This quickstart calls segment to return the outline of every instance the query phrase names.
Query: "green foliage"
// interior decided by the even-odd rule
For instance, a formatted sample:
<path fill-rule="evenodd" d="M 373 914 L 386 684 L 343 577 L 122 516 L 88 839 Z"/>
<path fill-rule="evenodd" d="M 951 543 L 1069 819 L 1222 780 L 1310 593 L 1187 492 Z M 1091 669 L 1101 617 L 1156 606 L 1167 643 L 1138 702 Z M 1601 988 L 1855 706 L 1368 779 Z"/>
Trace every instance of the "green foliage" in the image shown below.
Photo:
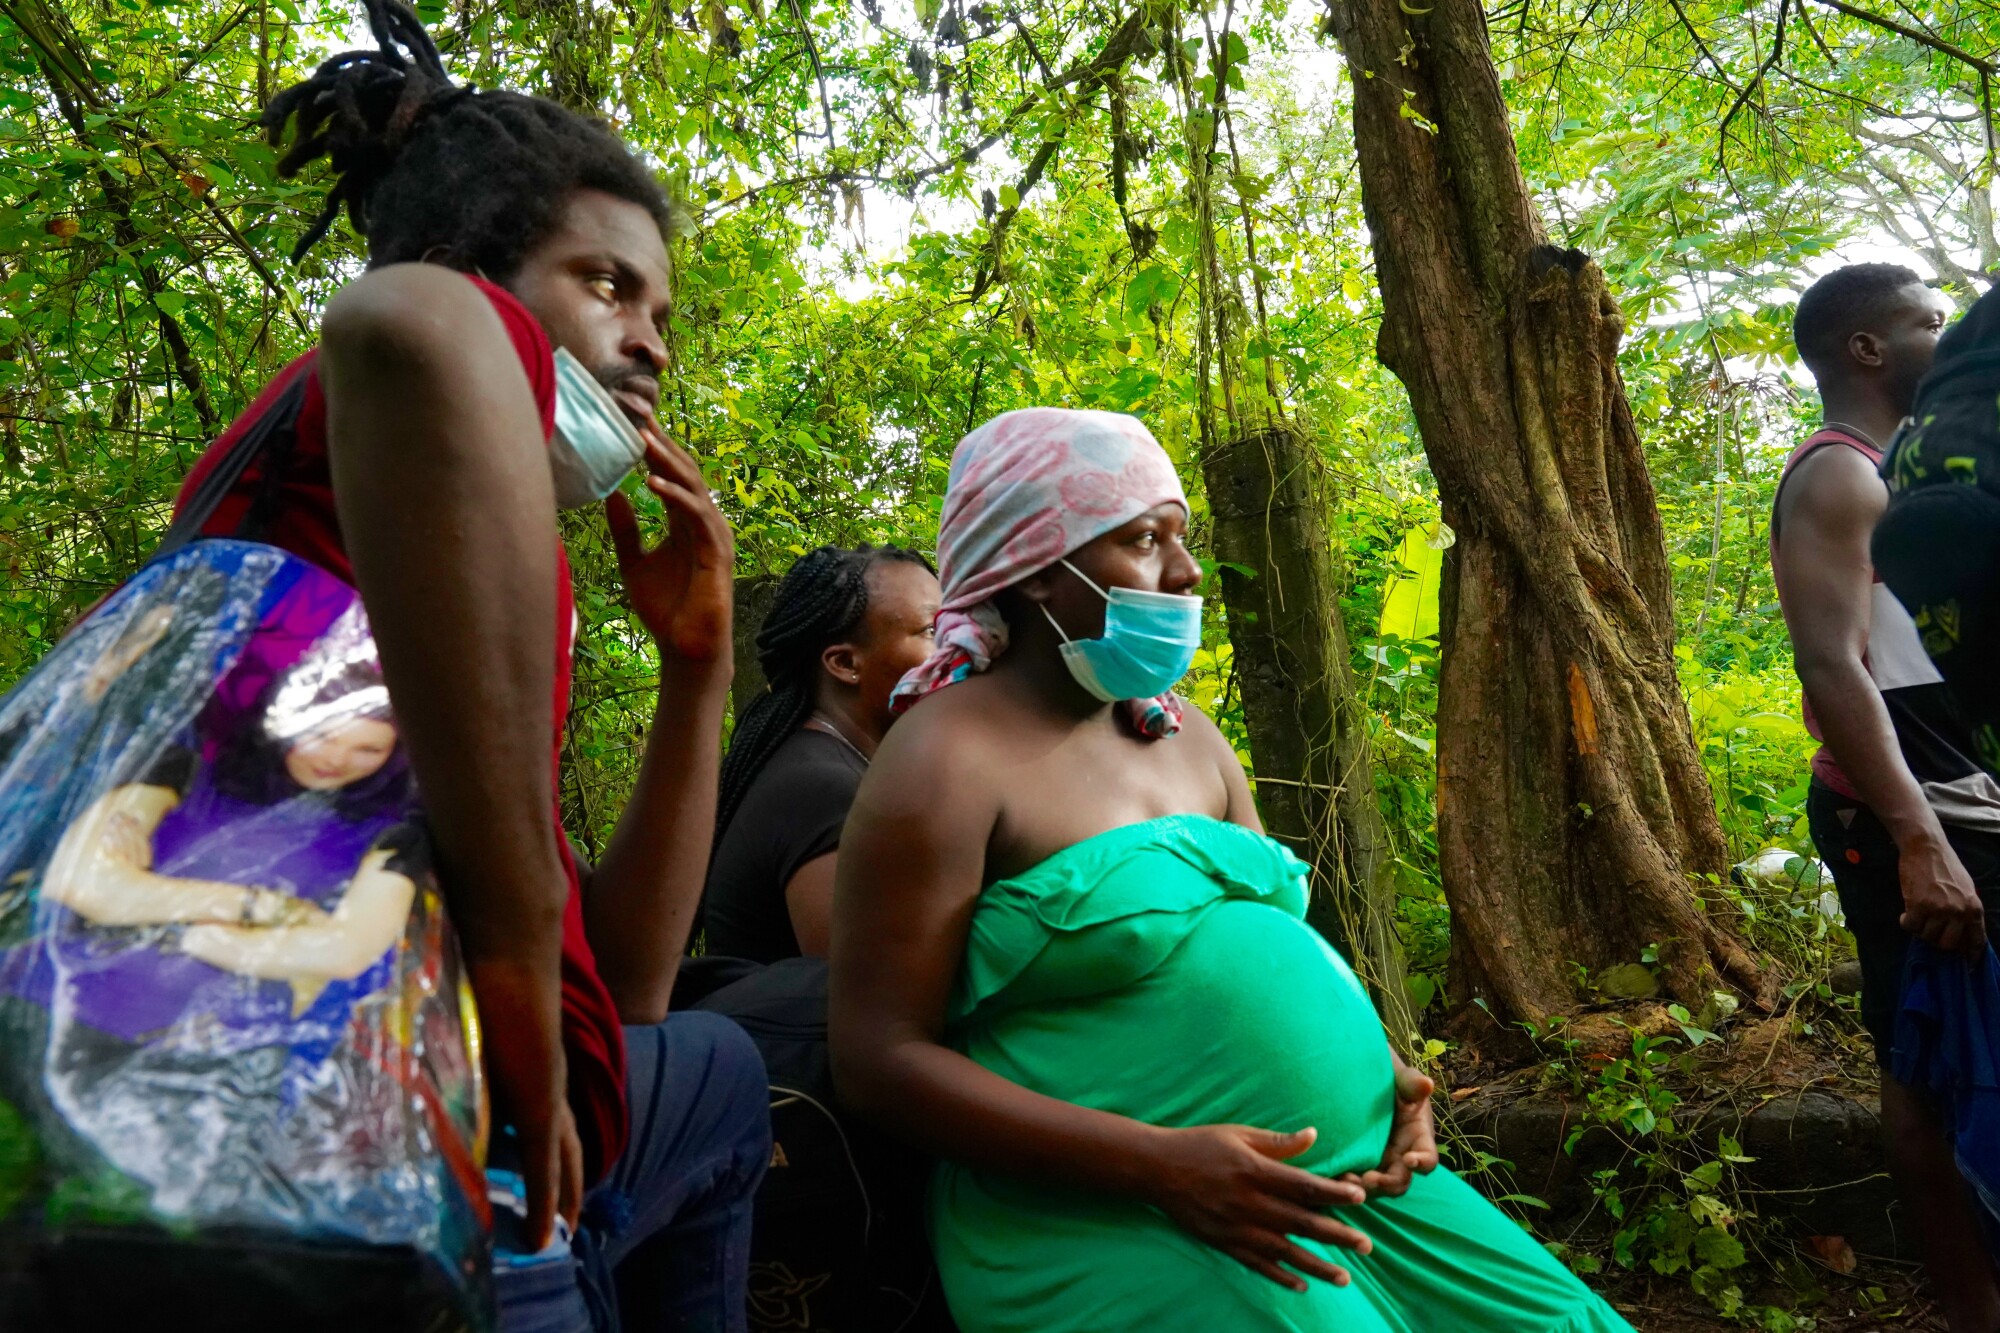
<path fill-rule="evenodd" d="M 1267 0 L 1194 6 L 1055 0 L 1013 11 L 988 4 L 709 0 L 698 6 L 533 0 L 419 4 L 459 78 L 538 91 L 606 114 L 661 170 L 685 205 L 663 417 L 698 455 L 738 534 L 740 573 L 774 572 L 822 541 L 931 543 L 953 442 L 974 423 L 1010 408 L 1050 401 L 1140 414 L 1182 463 L 1204 542 L 1201 449 L 1280 415 L 1304 429 L 1334 482 L 1330 531 L 1386 825 L 1413 1000 L 1433 1014 L 1449 1004 L 1449 917 L 1437 868 L 1436 726 L 1444 523 L 1403 394 L 1372 355 L 1380 310 L 1353 161 L 1344 76 L 1302 9 Z M 1817 410 L 1789 353 L 1788 321 L 1802 273 L 1858 239 L 1907 243 L 1963 297 L 2000 266 L 1979 85 L 1962 63 L 1843 12 L 1770 0 L 1558 0 L 1496 8 L 1491 33 L 1528 180 L 1554 240 L 1587 248 L 1606 269 L 1628 321 L 1621 363 L 1674 575 L 1680 680 L 1732 851 L 1811 851 L 1800 817 L 1809 752 L 1768 563 L 1768 516 L 1784 455 Z M 282 365 L 311 346 L 324 300 L 363 260 L 344 225 L 298 269 L 281 261 L 320 204 L 322 182 L 277 180 L 274 154 L 248 130 L 264 99 L 361 35 L 349 0 L 0 0 L 0 684 L 12 682 L 151 549 L 191 459 Z M 1783 1314 L 1742 1305 L 1745 1222 L 1727 1145 L 1687 1143 L 1660 1072 L 1701 1046 L 1716 1020 L 1697 1012 L 1586 1077 L 1593 1125 L 1629 1138 L 1636 1155 L 1599 1196 L 1620 1221 L 1612 1262 L 1687 1275 L 1723 1312 L 1780 1327 Z M 626 612 L 600 517 L 565 518 L 583 628 L 561 786 L 567 824 L 593 852 L 612 825 L 641 754 L 659 674 L 654 649 Z M 1711 890 L 1791 976 L 1789 996 L 1838 1017 L 1819 991 L 1839 937 L 1808 891 Z M 1231 648 L 1218 604 L 1187 689 L 1249 761 Z M 1899 19 L 1975 53 L 2000 47 L 2000 18 L 1987 8 L 1912 1 Z"/>
<path fill-rule="evenodd" d="M 6 1220 L 30 1189 L 38 1172 L 41 1158 L 40 1147 L 25 1118 L 10 1102 L 0 1099 L 0 1223 Z"/>
<path fill-rule="evenodd" d="M 1742 1273 L 1751 1256 L 1746 1244 L 1757 1234 L 1758 1217 L 1736 1183 L 1736 1169 L 1753 1161 L 1726 1132 L 1702 1139 L 1683 1112 L 1681 1088 L 1697 1076 L 1691 1051 L 1717 1036 L 1675 1005 L 1680 1033 L 1650 1037 L 1632 1028 L 1628 1053 L 1609 1058 L 1581 1058 L 1560 1021 L 1536 1034 L 1558 1053 L 1546 1074 L 1583 1100 L 1583 1117 L 1564 1145 L 1572 1154 L 1593 1138 L 1610 1138 L 1618 1144 L 1618 1164 L 1593 1171 L 1590 1190 L 1610 1234 L 1603 1247 L 1551 1242 L 1551 1248 L 1583 1275 L 1599 1273 L 1606 1260 L 1624 1270 L 1643 1268 L 1662 1276 L 1682 1276 L 1721 1316 L 1773 1331 L 1811 1327 L 1793 1309 L 1818 1294 L 1809 1287 L 1793 1291 L 1780 1303 L 1746 1301 Z"/>

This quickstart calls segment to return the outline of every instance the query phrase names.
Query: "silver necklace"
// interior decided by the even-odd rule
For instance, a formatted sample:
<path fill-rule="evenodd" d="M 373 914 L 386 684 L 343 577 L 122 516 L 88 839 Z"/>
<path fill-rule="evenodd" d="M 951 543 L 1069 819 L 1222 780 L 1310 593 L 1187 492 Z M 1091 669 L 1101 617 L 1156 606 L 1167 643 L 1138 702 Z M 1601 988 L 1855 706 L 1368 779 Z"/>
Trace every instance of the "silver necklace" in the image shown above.
<path fill-rule="evenodd" d="M 852 753 L 865 767 L 870 764 L 869 757 L 845 735 L 837 724 L 829 717 L 815 708 L 811 716 L 811 720 L 820 723 L 829 733 Z"/>

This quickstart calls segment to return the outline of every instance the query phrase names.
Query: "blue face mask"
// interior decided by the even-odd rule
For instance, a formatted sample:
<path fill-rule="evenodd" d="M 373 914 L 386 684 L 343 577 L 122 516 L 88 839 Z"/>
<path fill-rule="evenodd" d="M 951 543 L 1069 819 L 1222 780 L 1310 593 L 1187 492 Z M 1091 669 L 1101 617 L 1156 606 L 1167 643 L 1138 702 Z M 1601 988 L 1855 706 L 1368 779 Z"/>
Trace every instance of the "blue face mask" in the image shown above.
<path fill-rule="evenodd" d="M 1094 639 L 1072 640 L 1044 605 L 1043 612 L 1063 639 L 1062 658 L 1073 678 L 1090 694 L 1104 702 L 1153 698 L 1170 690 L 1186 673 L 1201 642 L 1201 597 L 1153 592 L 1117 587 L 1106 592 L 1064 559 L 1061 563 L 1108 602 L 1103 633 Z"/>
<path fill-rule="evenodd" d="M 581 508 L 609 497 L 624 479 L 644 458 L 644 444 L 637 430 L 598 380 L 567 349 L 557 349 L 554 355 L 557 380 L 555 430 L 549 445 L 557 505 L 565 509 Z"/>

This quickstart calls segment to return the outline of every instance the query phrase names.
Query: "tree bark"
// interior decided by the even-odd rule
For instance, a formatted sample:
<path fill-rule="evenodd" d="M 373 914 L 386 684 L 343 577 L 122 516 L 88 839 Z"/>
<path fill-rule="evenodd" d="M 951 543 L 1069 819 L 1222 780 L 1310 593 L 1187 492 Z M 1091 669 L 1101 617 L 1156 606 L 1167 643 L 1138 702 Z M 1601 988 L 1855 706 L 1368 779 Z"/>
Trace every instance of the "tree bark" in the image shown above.
<path fill-rule="evenodd" d="M 769 574 L 737 576 L 734 582 L 733 646 L 734 670 L 730 689 L 732 718 L 738 718 L 768 687 L 758 660 L 756 639 L 771 608 L 779 581 L 778 576 Z"/>
<path fill-rule="evenodd" d="M 1339 609 L 1336 573 L 1320 517 L 1327 508 L 1317 461 L 1296 429 L 1281 424 L 1209 450 L 1202 462 L 1233 652 L 1233 670 L 1242 698 L 1256 775 L 1258 806 L 1270 833 L 1313 866 L 1315 883 L 1307 920 L 1367 977 L 1398 1036 L 1414 1031 L 1401 952 L 1393 924 L 1394 892 L 1387 876 L 1389 853 L 1369 761 L 1366 721 L 1351 675 L 1349 646 Z"/>
<path fill-rule="evenodd" d="M 1450 993 L 1457 1004 L 1480 998 L 1499 1020 L 1538 1019 L 1575 1006 L 1579 978 L 1658 946 L 1658 979 L 1668 995 L 1695 1004 L 1725 976 L 1756 992 L 1764 977 L 1740 943 L 1706 912 L 1699 885 L 1726 870 L 1726 848 L 1674 674 L 1671 585 L 1657 508 L 1615 359 L 1623 322 L 1600 269 L 1583 253 L 1550 246 L 1521 175 L 1480 8 L 1471 0 L 1440 0 L 1422 12 L 1390 0 L 1330 0 L 1331 23 L 1350 71 L 1362 191 L 1384 305 L 1377 354 L 1406 387 L 1456 543 L 1447 557 L 1442 599 L 1438 766 L 1439 849 L 1453 932 Z"/>

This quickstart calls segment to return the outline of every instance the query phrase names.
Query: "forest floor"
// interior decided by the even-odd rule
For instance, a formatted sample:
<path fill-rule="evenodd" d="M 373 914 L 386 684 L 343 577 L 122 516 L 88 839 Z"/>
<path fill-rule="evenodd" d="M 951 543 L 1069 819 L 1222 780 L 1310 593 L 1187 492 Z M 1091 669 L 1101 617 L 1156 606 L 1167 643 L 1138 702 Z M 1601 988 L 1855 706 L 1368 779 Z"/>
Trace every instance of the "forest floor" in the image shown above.
<path fill-rule="evenodd" d="M 1945 1321 L 1921 1290 L 1915 1266 L 1865 1259 L 1853 1274 L 1842 1277 L 1828 1276 L 1829 1288 L 1820 1303 L 1797 1312 L 1812 1319 L 1813 1333 L 1871 1333 L 1875 1330 L 1893 1330 L 1897 1333 L 1945 1333 Z M 1629 1275 L 1622 1278 L 1596 1280 L 1594 1285 L 1640 1333 L 1740 1333 L 1746 1324 L 1723 1318 L 1682 1279 Z"/>
<path fill-rule="evenodd" d="M 1458 1159 L 1502 1157 L 1481 1187 L 1542 1200 L 1524 1215 L 1544 1237 L 1562 1239 L 1573 1258 L 1596 1257 L 1589 1281 L 1642 1333 L 1692 1333 L 1762 1327 L 1833 1333 L 1945 1330 L 1943 1319 L 1924 1295 L 1917 1265 L 1858 1253 L 1883 1226 L 1889 1196 L 1874 1143 L 1878 1077 L 1851 998 L 1814 987 L 1766 1013 L 1748 1012 L 1718 1024 L 1697 1043 L 1664 1005 L 1648 1003 L 1579 1014 L 1542 1035 L 1529 1062 L 1518 1045 L 1498 1060 L 1461 1046 L 1436 1068 L 1453 1106 L 1446 1133 L 1459 1142 Z M 1730 1320 L 1691 1281 L 1690 1226 L 1671 1232 L 1675 1214 L 1722 1224 L 1747 1245 L 1726 1277 L 1740 1288 L 1744 1316 Z M 1818 1185 L 1824 1170 L 1848 1203 L 1809 1219 L 1780 1206 L 1796 1185 Z M 1620 1230 L 1631 1268 L 1613 1262 L 1613 1230 Z M 1805 1232 L 1851 1228 L 1851 1238 Z M 1610 1221 L 1605 1207 L 1615 1197 L 1621 1221 Z M 1717 1140 L 1720 1125 L 1744 1141 Z"/>

